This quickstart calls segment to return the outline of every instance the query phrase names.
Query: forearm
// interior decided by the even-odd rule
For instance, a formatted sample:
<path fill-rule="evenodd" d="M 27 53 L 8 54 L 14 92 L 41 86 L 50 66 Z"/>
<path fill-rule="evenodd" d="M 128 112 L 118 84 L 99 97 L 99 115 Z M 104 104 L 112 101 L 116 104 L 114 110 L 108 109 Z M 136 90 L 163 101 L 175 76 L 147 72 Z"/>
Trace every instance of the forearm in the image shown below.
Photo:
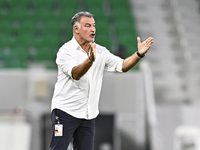
<path fill-rule="evenodd" d="M 73 79 L 78 80 L 87 72 L 92 65 L 93 63 L 88 57 L 82 64 L 78 65 L 73 68 L 72 69 L 72 75 Z"/>
<path fill-rule="evenodd" d="M 145 41 L 141 43 L 141 41 L 140 37 L 137 37 L 138 45 L 138 51 L 131 56 L 125 59 L 123 63 L 122 70 L 124 72 L 126 72 L 136 65 L 140 60 L 147 52 L 151 46 L 151 45 L 153 42 L 153 38 L 151 37 L 146 40 Z"/>
<path fill-rule="evenodd" d="M 139 57 L 135 52 L 133 55 L 125 59 L 123 63 L 122 70 L 123 72 L 127 72 L 129 70 L 133 67 L 140 61 L 141 57 Z"/>

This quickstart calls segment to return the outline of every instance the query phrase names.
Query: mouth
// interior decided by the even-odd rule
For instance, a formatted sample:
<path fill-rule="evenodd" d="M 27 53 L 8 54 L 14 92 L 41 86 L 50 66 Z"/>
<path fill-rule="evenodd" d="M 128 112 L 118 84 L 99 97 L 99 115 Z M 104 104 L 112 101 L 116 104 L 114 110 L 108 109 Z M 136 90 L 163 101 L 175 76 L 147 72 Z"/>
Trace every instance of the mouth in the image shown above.
<path fill-rule="evenodd" d="M 90 34 L 90 37 L 95 38 L 95 34 L 93 33 L 94 34 Z"/>

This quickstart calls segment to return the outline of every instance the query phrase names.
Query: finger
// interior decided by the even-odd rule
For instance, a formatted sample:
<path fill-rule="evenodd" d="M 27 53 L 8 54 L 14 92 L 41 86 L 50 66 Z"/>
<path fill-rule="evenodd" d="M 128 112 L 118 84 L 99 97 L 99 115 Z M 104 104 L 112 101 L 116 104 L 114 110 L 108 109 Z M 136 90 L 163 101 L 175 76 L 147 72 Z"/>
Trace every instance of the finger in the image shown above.
<path fill-rule="evenodd" d="M 91 49 L 93 49 L 92 43 L 89 43 Z"/>
<path fill-rule="evenodd" d="M 93 48 L 94 58 L 96 55 L 96 43 L 93 43 Z"/>
<path fill-rule="evenodd" d="M 90 42 L 90 55 L 92 58 L 92 60 L 95 60 L 96 56 L 96 43 L 92 42 L 91 44 Z"/>
<path fill-rule="evenodd" d="M 153 43 L 153 38 L 151 37 L 147 39 L 146 42 L 148 45 Z"/>
<path fill-rule="evenodd" d="M 96 43 L 92 43 L 92 51 L 96 51 Z"/>
<path fill-rule="evenodd" d="M 141 42 L 141 41 L 140 37 L 137 37 L 138 44 L 142 43 Z"/>
<path fill-rule="evenodd" d="M 92 49 L 96 48 L 96 43 L 92 42 L 91 44 L 90 42 L 90 46 Z"/>
<path fill-rule="evenodd" d="M 149 39 L 145 41 L 145 45 L 149 48 L 153 42 L 153 40 L 151 39 Z"/>
<path fill-rule="evenodd" d="M 97 43 L 93 42 L 93 48 L 96 49 L 96 44 Z"/>

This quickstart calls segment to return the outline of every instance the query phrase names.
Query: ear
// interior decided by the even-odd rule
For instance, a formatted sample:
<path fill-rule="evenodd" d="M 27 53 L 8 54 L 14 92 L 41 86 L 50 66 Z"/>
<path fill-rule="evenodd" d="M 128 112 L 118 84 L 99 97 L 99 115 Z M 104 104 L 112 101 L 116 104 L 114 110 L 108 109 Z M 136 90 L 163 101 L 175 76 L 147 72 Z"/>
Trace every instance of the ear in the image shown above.
<path fill-rule="evenodd" d="M 75 24 L 73 28 L 74 32 L 75 33 L 79 33 L 79 27 L 76 25 Z"/>

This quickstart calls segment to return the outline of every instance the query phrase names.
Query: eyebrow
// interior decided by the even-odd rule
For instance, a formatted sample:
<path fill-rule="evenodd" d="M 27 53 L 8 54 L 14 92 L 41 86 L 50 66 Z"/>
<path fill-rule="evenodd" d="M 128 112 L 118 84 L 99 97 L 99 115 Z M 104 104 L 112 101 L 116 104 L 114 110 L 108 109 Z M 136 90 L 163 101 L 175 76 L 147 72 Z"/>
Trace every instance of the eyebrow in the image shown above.
<path fill-rule="evenodd" d="M 85 25 L 92 25 L 89 23 L 85 23 Z M 95 23 L 92 24 L 95 25 Z"/>

